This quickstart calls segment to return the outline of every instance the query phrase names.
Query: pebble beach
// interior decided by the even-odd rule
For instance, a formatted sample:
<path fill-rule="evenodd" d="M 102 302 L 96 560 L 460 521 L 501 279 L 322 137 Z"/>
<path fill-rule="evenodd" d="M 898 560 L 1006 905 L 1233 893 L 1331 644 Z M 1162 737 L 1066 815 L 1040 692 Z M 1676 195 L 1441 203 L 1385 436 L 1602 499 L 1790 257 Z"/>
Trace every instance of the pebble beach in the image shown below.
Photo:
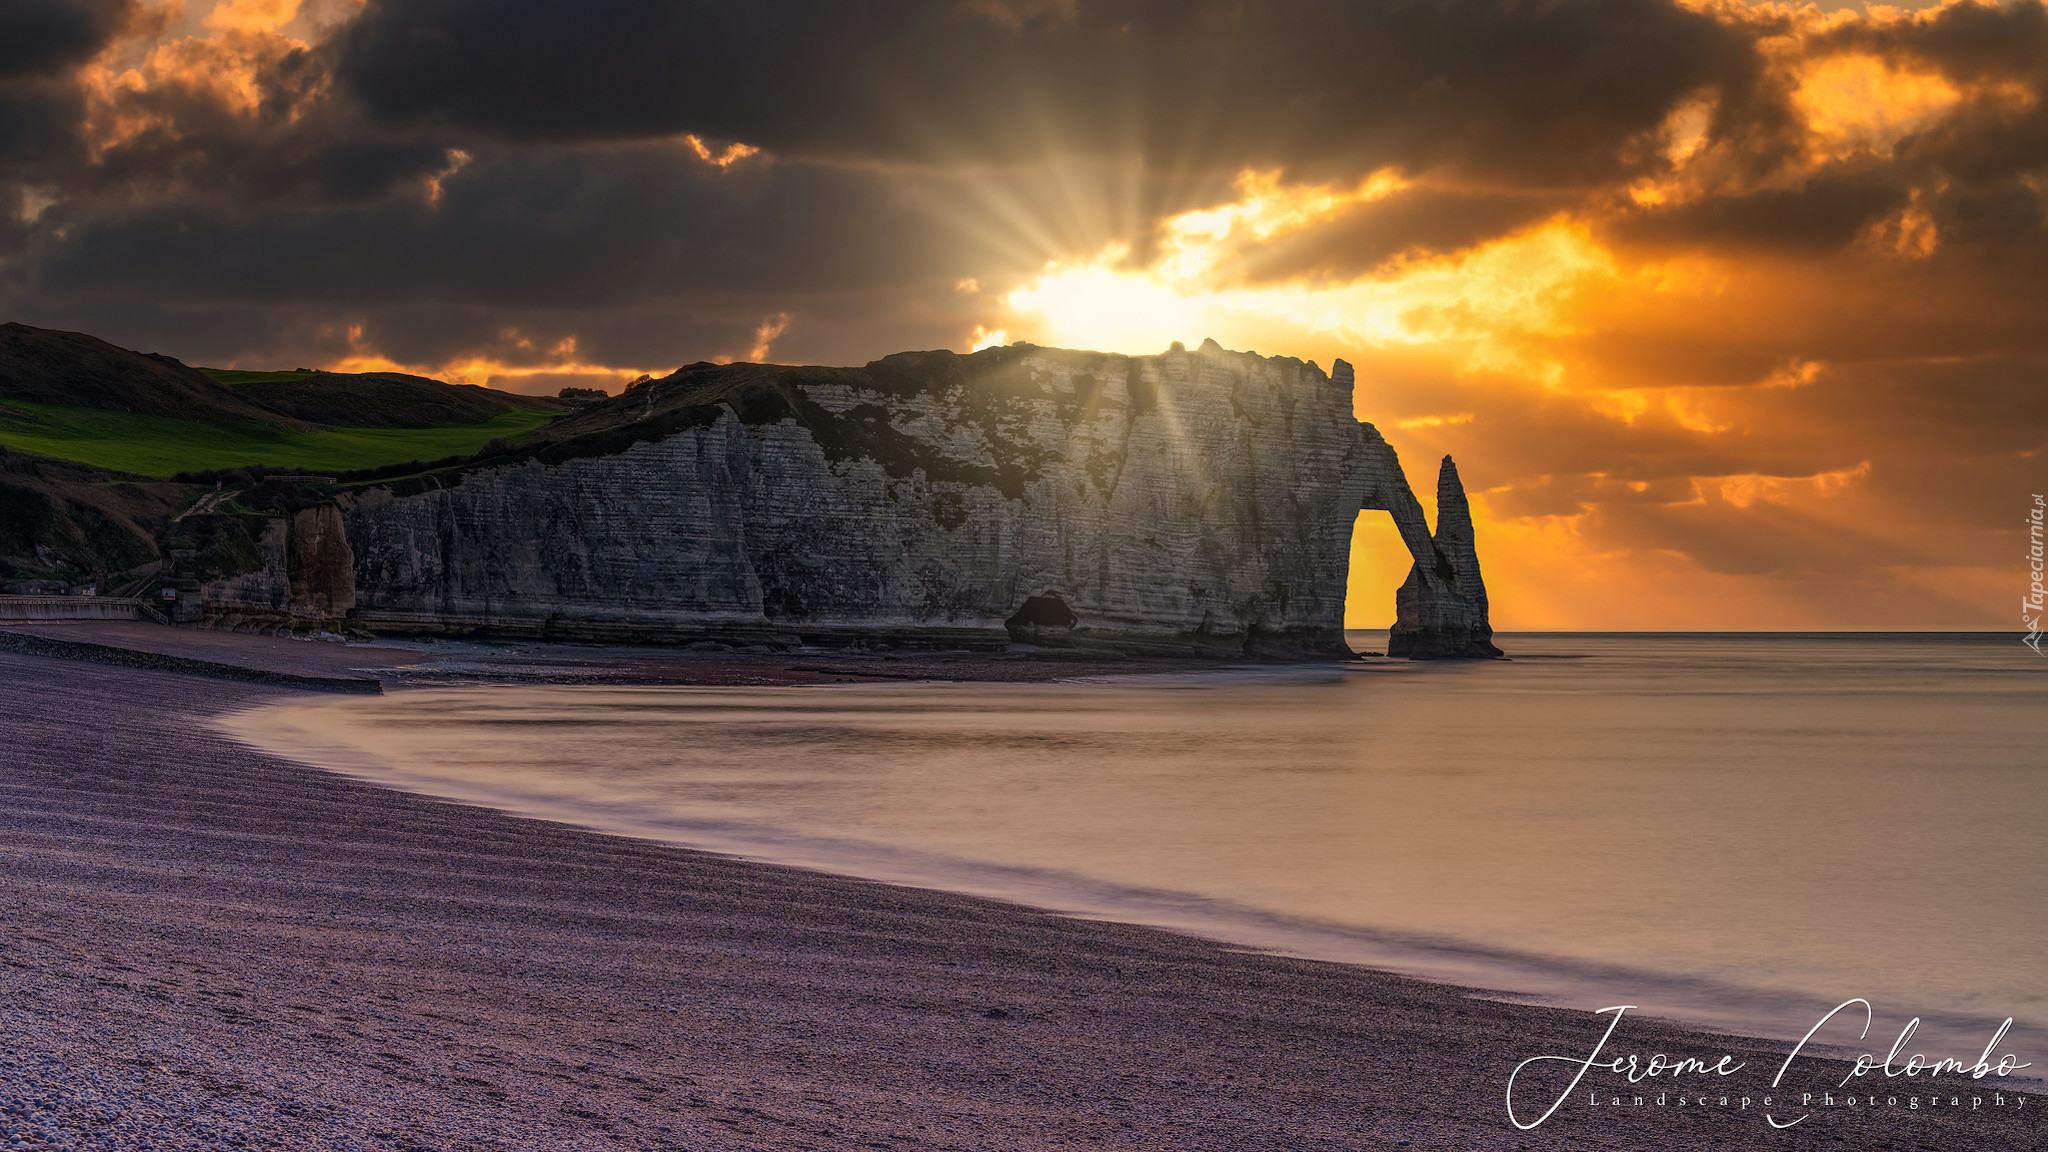
<path fill-rule="evenodd" d="M 1566 1107 L 1533 1131 L 1510 1125 L 1501 1100 L 1508 1073 L 1535 1052 L 1582 1053 L 1606 1022 L 1584 1012 L 1476 998 L 1466 990 L 941 892 L 895 887 L 632 840 L 378 788 L 240 747 L 206 725 L 206 717 L 284 697 L 294 690 L 19 654 L 0 661 L 0 1147 L 100 1149 L 1585 1149 L 2018 1149 L 2044 1146 L 2039 1108 L 1829 1111 L 1785 1132 L 1736 1107 Z M 1630 1050 L 1734 1053 L 1767 1080 L 1785 1048 L 1629 1019 Z M 335 663 L 342 646 L 302 645 L 309 661 Z"/>

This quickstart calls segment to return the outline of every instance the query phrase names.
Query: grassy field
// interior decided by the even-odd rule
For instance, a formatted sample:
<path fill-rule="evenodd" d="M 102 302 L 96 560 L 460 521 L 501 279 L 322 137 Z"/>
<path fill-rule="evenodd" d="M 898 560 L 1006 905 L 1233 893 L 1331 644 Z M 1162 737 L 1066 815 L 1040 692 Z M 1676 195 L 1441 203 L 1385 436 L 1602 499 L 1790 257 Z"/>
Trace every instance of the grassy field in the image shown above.
<path fill-rule="evenodd" d="M 261 465 L 329 473 L 472 453 L 494 438 L 513 439 L 547 423 L 556 414 L 538 409 L 515 409 L 478 424 L 421 429 L 333 428 L 308 433 L 256 425 L 234 428 L 164 417 L 99 409 L 7 401 L 4 406 L 31 413 L 33 420 L 0 412 L 0 444 L 20 450 L 153 477 L 167 477 L 179 472 Z"/>

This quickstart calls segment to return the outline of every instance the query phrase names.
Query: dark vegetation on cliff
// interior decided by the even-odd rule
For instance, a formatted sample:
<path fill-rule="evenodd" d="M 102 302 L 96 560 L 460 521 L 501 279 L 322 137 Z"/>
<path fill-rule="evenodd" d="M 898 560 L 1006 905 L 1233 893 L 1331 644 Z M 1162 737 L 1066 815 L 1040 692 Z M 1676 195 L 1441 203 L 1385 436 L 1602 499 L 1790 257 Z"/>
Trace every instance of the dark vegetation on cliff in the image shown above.
<path fill-rule="evenodd" d="M 313 424 L 353 428 L 390 428 L 419 429 L 476 424 L 521 409 L 557 414 L 569 411 L 572 406 L 552 398 L 522 396 L 471 385 L 454 385 L 423 377 L 393 372 L 337 373 L 311 371 L 264 372 L 204 369 L 205 374 L 266 408 Z"/>
<path fill-rule="evenodd" d="M 0 444 L 25 452 L 89 464 L 119 472 L 158 477 L 225 471 L 251 466 L 329 475 L 394 462 L 432 459 L 473 452 L 493 440 L 517 437 L 545 424 L 554 414 L 542 409 L 514 408 L 479 423 L 429 428 L 317 428 L 307 431 L 259 425 L 231 427 L 104 409 L 0 402 Z"/>
<path fill-rule="evenodd" d="M 487 447 L 473 456 L 446 458 L 413 470 L 399 464 L 344 475 L 343 482 L 372 482 L 401 496 L 459 482 L 468 472 L 532 460 L 551 465 L 574 459 L 613 455 L 686 429 L 708 427 L 728 412 L 748 427 L 792 420 L 807 430 L 832 462 L 858 458 L 875 461 L 895 479 L 921 471 L 929 478 L 992 487 L 1015 499 L 1046 461 L 1027 425 L 1041 410 L 1023 401 L 1057 401 L 1059 418 L 1072 425 L 1083 421 L 1112 375 L 1124 382 L 1141 413 L 1155 401 L 1134 360 L 1109 354 L 1045 349 L 1021 344 L 960 354 L 945 350 L 901 353 L 854 368 L 698 362 L 660 379 L 637 382 L 624 393 L 561 418 L 522 441 Z M 816 395 L 836 385 L 888 397 L 940 396 L 953 424 L 977 428 L 992 451 L 993 464 L 961 460 L 902 430 L 887 403 L 864 402 L 836 412 L 820 404 Z M 1071 394 L 1045 392 L 1025 366 L 1027 356 L 1067 358 L 1078 371 L 1079 387 Z"/>
<path fill-rule="evenodd" d="M 113 587 L 147 573 L 159 558 L 157 540 L 176 515 L 200 494 L 196 486 L 115 474 L 76 463 L 29 456 L 0 447 L 0 585 L 15 591 L 49 591 L 90 581 Z"/>

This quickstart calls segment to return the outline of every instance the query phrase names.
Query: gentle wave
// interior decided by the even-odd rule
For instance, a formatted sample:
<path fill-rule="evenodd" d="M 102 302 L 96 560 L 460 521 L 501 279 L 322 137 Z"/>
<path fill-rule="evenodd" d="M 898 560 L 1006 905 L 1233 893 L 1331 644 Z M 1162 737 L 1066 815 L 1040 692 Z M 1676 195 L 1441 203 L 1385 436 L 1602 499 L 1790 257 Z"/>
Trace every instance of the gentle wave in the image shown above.
<path fill-rule="evenodd" d="M 1619 1003 L 1737 1034 L 1797 1038 L 1826 1008 L 1857 994 L 1877 1001 L 1880 1028 L 1920 1015 L 1923 1041 L 1977 1051 L 2005 1014 L 2021 1020 L 2013 1041 L 2041 1047 L 2048 1021 L 2038 962 L 2048 935 L 2032 907 L 2048 869 L 2033 817 L 2047 794 L 2034 730 L 2047 681 L 2005 638 L 1523 637 L 1521 662 L 1477 665 L 1362 664 L 1255 669 L 1045 685 L 905 684 L 757 689 L 504 687 L 420 689 L 380 699 L 282 704 L 227 717 L 223 726 L 252 745 L 379 783 L 618 833 L 878 880 L 981 894 L 1076 915 L 1148 924 L 1256 948 L 1381 968 L 1583 1008 Z"/>

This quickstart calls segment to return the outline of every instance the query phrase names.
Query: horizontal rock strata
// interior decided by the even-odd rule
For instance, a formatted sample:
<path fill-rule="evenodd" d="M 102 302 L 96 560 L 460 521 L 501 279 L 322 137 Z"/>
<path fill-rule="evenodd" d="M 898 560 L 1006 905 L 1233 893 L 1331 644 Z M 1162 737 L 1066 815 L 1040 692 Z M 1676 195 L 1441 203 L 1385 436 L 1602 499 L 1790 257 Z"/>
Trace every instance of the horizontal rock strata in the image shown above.
<path fill-rule="evenodd" d="M 1362 507 L 1390 510 L 1422 569 L 1452 571 L 1414 604 L 1425 654 L 1480 654 L 1470 641 L 1485 620 L 1468 525 L 1433 539 L 1390 447 L 1352 415 L 1352 369 L 1226 351 L 1212 343 L 1147 358 L 1017 347 L 896 355 L 858 369 L 696 364 L 554 423 L 534 442 L 426 472 L 342 485 L 333 521 L 301 511 L 259 541 L 269 563 L 213 590 L 225 610 L 335 619 L 372 631 L 644 643 L 823 644 L 990 648 L 1016 643 L 1125 652 L 1289 659 L 1346 656 L 1342 628 L 1351 529 Z"/>

